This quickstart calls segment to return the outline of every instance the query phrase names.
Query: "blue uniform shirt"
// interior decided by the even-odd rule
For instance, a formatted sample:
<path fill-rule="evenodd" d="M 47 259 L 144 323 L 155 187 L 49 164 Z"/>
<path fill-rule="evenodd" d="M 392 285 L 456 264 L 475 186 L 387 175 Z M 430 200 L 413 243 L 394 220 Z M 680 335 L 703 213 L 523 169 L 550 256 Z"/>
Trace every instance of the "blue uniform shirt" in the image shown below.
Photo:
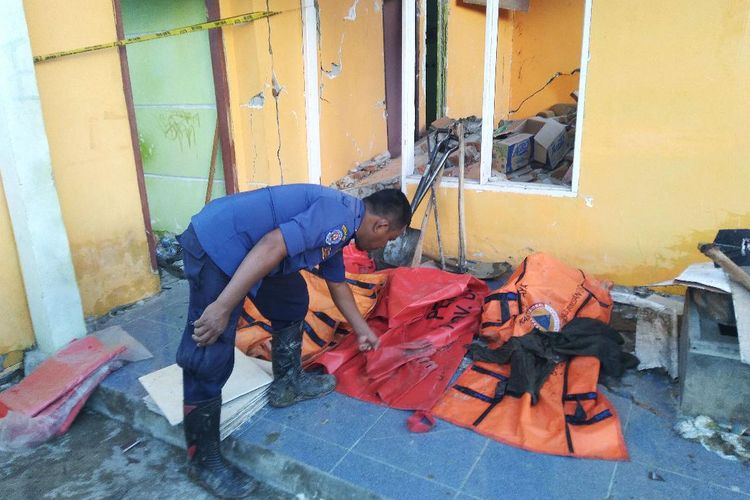
<path fill-rule="evenodd" d="M 287 256 L 268 276 L 284 275 L 318 266 L 321 274 L 327 281 L 344 282 L 345 276 L 342 250 L 358 230 L 365 212 L 364 203 L 359 199 L 331 188 L 305 184 L 294 184 L 270 187 L 219 198 L 206 205 L 191 221 L 200 245 L 217 266 L 229 276 L 233 275 L 246 255 L 265 234 L 277 228 L 281 230 L 287 249 Z"/>

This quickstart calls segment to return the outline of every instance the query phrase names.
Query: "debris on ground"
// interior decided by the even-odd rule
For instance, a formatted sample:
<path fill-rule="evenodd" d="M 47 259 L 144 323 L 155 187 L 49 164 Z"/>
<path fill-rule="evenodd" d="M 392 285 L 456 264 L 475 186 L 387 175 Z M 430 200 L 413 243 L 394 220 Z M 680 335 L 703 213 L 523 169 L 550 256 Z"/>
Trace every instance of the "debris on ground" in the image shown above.
<path fill-rule="evenodd" d="M 683 420 L 677 423 L 674 428 L 678 435 L 691 441 L 698 442 L 707 450 L 715 453 L 725 459 L 744 462 L 750 462 L 750 427 L 735 429 L 728 425 L 719 424 L 708 416 L 701 415 L 696 417 Z"/>
<path fill-rule="evenodd" d="M 493 132 L 493 156 L 490 181 L 507 181 L 566 186 L 571 186 L 576 116 L 576 108 L 574 104 L 556 104 L 532 117 L 521 120 L 502 120 Z M 441 118 L 432 123 L 431 129 L 449 128 L 459 121 L 464 125 L 466 145 L 464 156 L 464 174 L 467 179 L 479 180 L 481 148 L 481 117 L 471 116 L 456 120 L 448 117 Z M 415 143 L 415 174 L 421 175 L 427 167 L 431 146 L 426 136 Z M 458 177 L 459 159 L 457 154 L 452 154 L 444 171 L 444 177 Z"/>
<path fill-rule="evenodd" d="M 176 277 L 181 279 L 185 278 L 182 262 L 182 248 L 174 233 L 164 232 L 158 237 L 155 251 L 158 265 L 162 269 Z"/>
<path fill-rule="evenodd" d="M 91 394 L 105 377 L 122 366 L 124 362 L 147 359 L 153 356 L 143 345 L 117 325 L 73 341 L 53 355 L 45 359 L 25 378 L 17 384 L 0 393 L 0 450 L 9 450 L 31 448 L 67 431 Z"/>

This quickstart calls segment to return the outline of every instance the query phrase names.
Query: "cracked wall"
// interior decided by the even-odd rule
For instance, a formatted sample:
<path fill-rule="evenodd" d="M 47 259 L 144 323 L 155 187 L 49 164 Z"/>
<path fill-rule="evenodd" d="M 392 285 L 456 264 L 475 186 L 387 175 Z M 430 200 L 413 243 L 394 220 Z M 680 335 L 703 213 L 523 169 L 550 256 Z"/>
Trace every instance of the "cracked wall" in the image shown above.
<path fill-rule="evenodd" d="M 319 62 L 322 70 L 319 76 L 322 183 L 327 185 L 345 175 L 350 168 L 387 150 L 386 121 L 384 109 L 385 88 L 383 52 L 382 0 L 348 0 L 340 2 L 320 2 L 320 14 Z"/>
<path fill-rule="evenodd" d="M 222 0 L 220 4 L 222 18 L 254 11 L 270 10 L 282 12 L 275 16 L 224 30 L 224 37 L 230 95 L 231 122 L 235 146 L 239 189 L 243 191 L 270 184 L 304 182 L 308 181 L 302 40 L 302 24 L 299 0 L 252 0 Z"/>

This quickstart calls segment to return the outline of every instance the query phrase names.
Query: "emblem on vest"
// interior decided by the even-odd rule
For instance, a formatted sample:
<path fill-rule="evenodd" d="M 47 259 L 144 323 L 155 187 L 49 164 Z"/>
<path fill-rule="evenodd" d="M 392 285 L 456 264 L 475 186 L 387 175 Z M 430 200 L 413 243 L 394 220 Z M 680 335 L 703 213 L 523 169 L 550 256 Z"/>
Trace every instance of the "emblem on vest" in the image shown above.
<path fill-rule="evenodd" d="M 548 304 L 542 303 L 536 303 L 529 307 L 526 313 L 539 330 L 546 332 L 558 332 L 560 329 L 560 318 L 556 310 Z"/>
<path fill-rule="evenodd" d="M 337 228 L 330 230 L 327 234 L 325 238 L 325 243 L 330 246 L 338 244 L 342 242 L 344 238 L 344 234 L 342 229 Z M 344 227 L 346 226 L 341 226 Z"/>

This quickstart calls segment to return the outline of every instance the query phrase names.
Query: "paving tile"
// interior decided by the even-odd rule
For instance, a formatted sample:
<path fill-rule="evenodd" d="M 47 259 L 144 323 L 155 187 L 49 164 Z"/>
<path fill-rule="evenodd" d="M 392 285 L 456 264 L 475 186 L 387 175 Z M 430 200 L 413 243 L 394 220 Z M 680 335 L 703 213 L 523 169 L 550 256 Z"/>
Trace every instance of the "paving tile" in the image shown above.
<path fill-rule="evenodd" d="M 324 397 L 305 401 L 283 409 L 271 408 L 266 418 L 349 449 L 355 442 L 363 436 L 385 411 L 384 407 L 371 404 L 334 392 Z"/>
<path fill-rule="evenodd" d="M 639 380 L 635 394 L 635 400 L 643 407 L 652 409 L 663 416 L 668 417 L 675 417 L 677 413 L 678 401 L 678 385 L 671 382 L 666 374 L 657 370 L 647 370 L 639 373 Z"/>
<path fill-rule="evenodd" d="M 628 417 L 632 404 L 631 398 L 624 397 L 628 395 L 618 392 L 614 392 L 607 388 L 601 385 L 598 386 L 600 392 L 604 394 L 614 406 L 620 420 L 623 431 L 626 427 Z"/>
<path fill-rule="evenodd" d="M 165 298 L 165 302 L 159 307 L 142 316 L 148 319 L 154 321 L 179 328 L 181 332 L 184 328 L 186 323 L 188 308 L 186 304 L 181 302 L 167 302 Z"/>
<path fill-rule="evenodd" d="M 426 478 L 422 478 L 391 466 L 350 451 L 332 472 L 333 475 L 357 485 L 393 499 L 428 499 L 453 498 L 457 494 L 456 490 L 439 484 Z"/>
<path fill-rule="evenodd" d="M 464 486 L 462 492 L 481 498 L 505 498 L 542 499 L 555 498 L 600 499 L 605 497 L 616 462 L 570 458 L 533 453 L 505 445 L 491 440 Z"/>
<path fill-rule="evenodd" d="M 181 336 L 181 331 L 177 332 L 174 327 L 145 318 L 139 318 L 132 321 L 125 323 L 121 326 L 125 331 L 140 342 L 153 353 L 157 350 L 161 349 L 170 344 L 170 337 Z"/>
<path fill-rule="evenodd" d="M 390 464 L 419 476 L 434 480 L 457 489 L 460 488 L 471 467 L 487 442 L 486 438 L 470 430 L 459 427 L 440 420 L 434 429 L 426 433 L 411 433 L 406 426 L 406 419 L 412 412 L 395 410 L 387 410 L 383 416 L 351 451 Z"/>
<path fill-rule="evenodd" d="M 103 387 L 131 396 L 136 399 L 144 397 L 147 393 L 138 380 L 138 375 L 136 365 L 140 363 L 147 363 L 148 360 L 138 362 L 127 365 L 112 373 L 103 380 L 100 385 Z"/>
<path fill-rule="evenodd" d="M 250 421 L 244 425 L 233 434 L 233 438 L 274 450 L 306 464 L 325 471 L 329 470 L 347 453 L 346 449 L 324 440 L 298 431 L 262 417 Z"/>
<path fill-rule="evenodd" d="M 610 499 L 640 499 L 657 500 L 662 499 L 669 500 L 677 498 L 683 500 L 698 499 L 744 499 L 749 498 L 742 494 L 682 475 L 677 475 L 661 469 L 649 467 L 639 463 L 632 462 L 618 464 L 610 495 Z M 650 471 L 656 474 L 661 480 L 648 479 Z"/>
<path fill-rule="evenodd" d="M 739 463 L 724 459 L 705 449 L 699 444 L 684 439 L 675 434 L 672 427 L 676 420 L 671 417 L 665 418 L 658 416 L 634 404 L 629 424 L 625 434 L 632 460 L 653 467 L 658 467 L 706 482 L 712 483 L 731 488 L 735 487 L 745 493 L 750 494 L 750 474 L 747 467 Z"/>

